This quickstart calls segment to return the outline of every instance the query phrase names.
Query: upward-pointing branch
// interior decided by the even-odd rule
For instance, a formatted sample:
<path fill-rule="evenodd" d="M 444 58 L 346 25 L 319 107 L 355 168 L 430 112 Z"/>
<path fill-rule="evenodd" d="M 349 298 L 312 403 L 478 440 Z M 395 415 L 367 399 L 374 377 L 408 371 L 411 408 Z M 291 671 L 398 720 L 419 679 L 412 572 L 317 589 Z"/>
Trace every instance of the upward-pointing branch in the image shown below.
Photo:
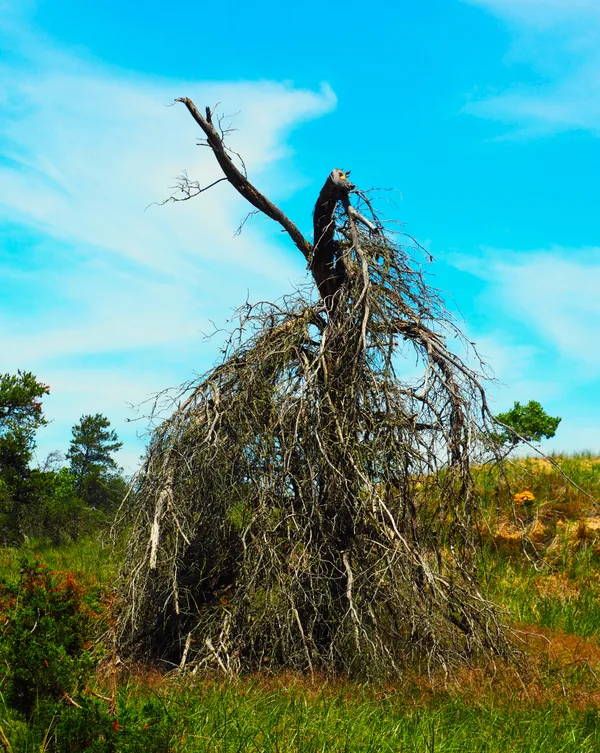
<path fill-rule="evenodd" d="M 225 148 L 222 137 L 212 123 L 212 115 L 210 108 L 206 107 L 206 118 L 201 113 L 190 98 L 184 97 L 175 100 L 184 104 L 196 122 L 205 133 L 208 143 L 225 175 L 228 180 L 240 194 L 259 210 L 281 225 L 307 260 L 311 259 L 312 251 L 312 245 L 307 241 L 294 223 L 274 204 L 254 187 L 243 173 L 239 170 L 230 157 Z"/>
<path fill-rule="evenodd" d="M 204 117 L 189 97 L 182 97 L 175 100 L 184 104 L 203 132 L 226 178 L 240 194 L 250 202 L 255 208 L 280 224 L 306 259 L 323 301 L 331 302 L 346 278 L 346 269 L 339 245 L 335 237 L 335 211 L 338 201 L 343 200 L 348 207 L 347 196 L 354 188 L 342 170 L 334 169 L 327 178 L 316 202 L 313 216 L 314 246 L 306 240 L 296 225 L 274 204 L 252 185 L 245 174 L 240 171 L 229 155 L 221 135 L 213 123 L 211 110 L 207 106 Z M 360 214 L 357 218 L 370 225 Z"/>

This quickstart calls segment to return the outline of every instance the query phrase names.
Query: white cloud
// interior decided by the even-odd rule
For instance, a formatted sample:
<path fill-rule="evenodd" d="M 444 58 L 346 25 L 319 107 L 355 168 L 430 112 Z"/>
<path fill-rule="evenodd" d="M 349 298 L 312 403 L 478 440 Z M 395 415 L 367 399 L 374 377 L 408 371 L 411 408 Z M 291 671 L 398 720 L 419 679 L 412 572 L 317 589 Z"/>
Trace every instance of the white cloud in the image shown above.
<path fill-rule="evenodd" d="M 48 406 L 55 423 L 45 433 L 55 441 L 68 442 L 68 428 L 84 412 L 106 412 L 123 430 L 127 402 L 136 403 L 149 393 L 187 378 L 193 368 L 206 368 L 206 356 L 199 357 L 200 330 L 210 330 L 209 317 L 220 323 L 243 300 L 279 297 L 304 274 L 304 259 L 268 221 L 251 223 L 238 238 L 233 232 L 249 209 L 231 187 L 222 183 L 194 201 L 161 207 L 147 205 L 166 196 L 175 176 L 185 167 L 191 177 L 207 184 L 221 175 L 209 151 L 195 146 L 201 133 L 183 106 L 166 107 L 177 96 L 191 96 L 199 106 L 220 102 L 222 112 L 239 112 L 229 142 L 243 157 L 252 178 L 277 196 L 294 189 L 301 177 L 287 172 L 281 182 L 290 130 L 305 120 L 320 116 L 335 107 L 335 96 L 325 84 L 319 91 L 299 90 L 290 85 L 268 82 L 193 82 L 157 80 L 103 68 L 53 48 L 25 28 L 16 36 L 14 15 L 0 27 L 13 48 L 22 55 L 0 65 L 0 227 L 5 239 L 0 245 L 0 273 L 6 284 L 0 288 L 0 348 L 3 371 L 29 368 L 54 387 Z M 36 239 L 12 251 L 8 246 L 21 236 Z M 140 365 L 153 360 L 159 366 L 149 374 L 140 373 Z M 52 447 L 41 432 L 40 455 Z"/>
<path fill-rule="evenodd" d="M 454 266 L 485 281 L 483 292 L 473 303 L 484 319 L 479 332 L 470 329 L 470 338 L 476 341 L 478 350 L 493 370 L 498 382 L 487 387 L 491 410 L 496 413 L 510 408 L 514 401 L 539 400 L 550 415 L 562 416 L 562 420 L 556 437 L 541 446 L 544 451 L 579 451 L 587 449 L 597 453 L 600 449 L 600 403 L 594 399 L 600 379 L 600 304 L 597 294 L 600 284 L 600 249 L 578 249 L 556 248 L 527 252 L 487 248 L 478 256 L 456 256 L 451 260 Z M 470 324 L 477 326 L 477 318 L 473 316 Z"/>
<path fill-rule="evenodd" d="M 492 303 L 504 316 L 541 335 L 547 347 L 557 351 L 562 358 L 579 370 L 578 375 L 586 378 L 600 376 L 600 300 L 597 293 L 600 288 L 600 249 L 576 250 L 564 249 L 518 253 L 508 251 L 490 251 L 480 260 L 455 260 L 458 266 L 487 280 L 490 286 L 486 294 Z"/>
<path fill-rule="evenodd" d="M 518 86 L 504 94 L 468 104 L 463 111 L 476 116 L 492 119 L 517 126 L 516 136 L 529 137 L 570 130 L 587 130 L 600 135 L 600 61 L 593 60 L 579 69 L 572 75 L 554 84 L 542 88 L 541 94 L 523 86 Z"/>
<path fill-rule="evenodd" d="M 474 335 L 478 354 L 489 369 L 494 380 L 487 385 L 488 397 L 493 411 L 498 412 L 512 405 L 513 400 L 524 400 L 535 399 L 543 401 L 554 398 L 557 393 L 557 386 L 552 380 L 542 379 L 537 369 L 536 361 L 539 355 L 538 349 L 521 341 L 516 335 L 498 327 L 484 335 Z"/>
<path fill-rule="evenodd" d="M 506 22 L 513 33 L 513 42 L 507 58 L 508 64 L 515 61 L 528 63 L 540 78 L 534 85 L 520 81 L 513 82 L 505 92 L 469 103 L 464 111 L 477 116 L 494 119 L 517 126 L 517 134 L 529 136 L 573 129 L 582 129 L 600 133 L 600 4 L 595 0 L 465 0 L 491 12 Z"/>
<path fill-rule="evenodd" d="M 224 107 L 239 107 L 241 111 L 235 122 L 239 131 L 231 135 L 231 147 L 242 154 L 254 177 L 264 171 L 285 154 L 283 140 L 287 129 L 304 119 L 320 115 L 333 107 L 334 97 L 326 87 L 318 94 L 275 84 L 206 84 L 173 82 L 158 84 L 85 69 L 81 71 L 24 73 L 0 69 L 0 96 L 4 102 L 0 125 L 4 158 L 11 161 L 0 170 L 0 192 L 5 216 L 29 223 L 59 239 L 93 245 L 164 273 L 189 275 L 198 256 L 210 256 L 209 246 L 232 236 L 232 219 L 243 212 L 241 200 L 223 185 L 186 207 L 142 210 L 150 203 L 165 196 L 177 172 L 184 168 L 207 184 L 221 175 L 209 151 L 195 147 L 200 131 L 182 106 L 167 108 L 174 94 L 189 94 L 199 102 L 214 103 L 220 97 Z M 226 254 L 236 263 L 252 268 L 269 269 L 268 259 L 255 254 L 249 257 L 242 241 L 226 244 Z M 204 248 L 197 247 L 200 238 Z"/>
<path fill-rule="evenodd" d="M 471 3 L 485 8 L 498 15 L 511 19 L 518 19 L 538 26 L 547 27 L 571 18 L 579 20 L 584 17 L 600 17 L 600 9 L 596 0 L 466 0 Z"/>

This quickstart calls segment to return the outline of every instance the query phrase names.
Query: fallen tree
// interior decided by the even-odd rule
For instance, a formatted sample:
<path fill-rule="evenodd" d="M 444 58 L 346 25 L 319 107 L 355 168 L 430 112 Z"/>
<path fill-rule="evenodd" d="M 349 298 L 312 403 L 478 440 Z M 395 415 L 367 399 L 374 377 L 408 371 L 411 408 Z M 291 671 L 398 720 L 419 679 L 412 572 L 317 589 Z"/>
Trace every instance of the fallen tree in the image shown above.
<path fill-rule="evenodd" d="M 307 262 L 315 286 L 277 302 L 244 307 L 219 364 L 182 390 L 176 410 L 155 429 L 139 479 L 122 586 L 124 608 L 118 625 L 122 651 L 179 664 L 219 668 L 225 672 L 249 671 L 264 665 L 380 678 L 400 673 L 408 662 L 447 668 L 476 654 L 510 654 L 511 647 L 495 608 L 482 597 L 475 572 L 476 503 L 469 467 L 493 424 L 478 374 L 447 343 L 467 343 L 435 290 L 427 284 L 413 248 L 405 248 L 381 220 L 368 196 L 351 183 L 347 173 L 335 168 L 327 178 L 314 207 L 312 243 L 282 211 L 256 189 L 235 162 L 208 107 L 203 115 L 189 99 L 180 99 L 200 127 L 227 180 L 256 209 L 280 224 Z M 175 200 L 191 198 L 205 189 L 183 176 Z M 403 379 L 399 371 L 415 371 L 419 374 Z"/>

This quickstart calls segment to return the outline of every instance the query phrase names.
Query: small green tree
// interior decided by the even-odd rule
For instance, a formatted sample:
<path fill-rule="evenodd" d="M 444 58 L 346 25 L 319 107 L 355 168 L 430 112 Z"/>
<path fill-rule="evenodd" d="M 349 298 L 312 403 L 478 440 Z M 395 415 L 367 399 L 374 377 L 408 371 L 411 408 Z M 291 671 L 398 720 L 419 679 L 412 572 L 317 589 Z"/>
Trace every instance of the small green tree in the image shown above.
<path fill-rule="evenodd" d="M 18 371 L 16 375 L 12 374 L 0 375 L 0 472 L 5 481 L 15 477 L 26 475 L 35 445 L 35 434 L 38 428 L 46 423 L 42 408 L 42 398 L 50 392 L 49 386 L 42 383 L 30 372 Z"/>
<path fill-rule="evenodd" d="M 30 482 L 31 471 L 30 466 L 35 446 L 35 436 L 37 429 L 47 423 L 42 411 L 42 398 L 50 392 L 49 386 L 39 381 L 31 372 L 18 370 L 17 374 L 0 374 L 0 528 L 3 538 L 11 538 L 19 533 L 25 535 L 22 522 L 30 516 L 36 501 L 34 491 Z"/>
<path fill-rule="evenodd" d="M 497 421 L 504 426 L 505 430 L 497 435 L 498 442 L 508 449 L 512 449 L 524 440 L 528 442 L 539 442 L 543 439 L 548 439 L 554 436 L 561 421 L 561 417 L 553 417 L 547 414 L 539 402 L 531 400 L 525 405 L 521 405 L 517 400 L 509 411 L 496 415 Z"/>
<path fill-rule="evenodd" d="M 126 485 L 120 474 L 120 470 L 112 455 L 122 447 L 116 432 L 110 428 L 110 421 L 103 415 L 99 413 L 93 415 L 84 415 L 71 431 L 73 436 L 66 456 L 70 463 L 70 471 L 74 478 L 78 495 L 91 507 L 109 512 L 116 506 L 123 494 Z"/>

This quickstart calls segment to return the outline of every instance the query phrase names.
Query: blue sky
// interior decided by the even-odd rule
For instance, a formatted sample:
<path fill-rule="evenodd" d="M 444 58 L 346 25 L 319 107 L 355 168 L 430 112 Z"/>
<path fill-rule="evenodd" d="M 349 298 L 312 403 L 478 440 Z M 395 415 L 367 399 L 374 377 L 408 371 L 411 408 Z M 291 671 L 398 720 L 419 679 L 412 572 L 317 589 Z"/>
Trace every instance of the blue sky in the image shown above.
<path fill-rule="evenodd" d="M 182 0 L 176 4 L 120 0 L 86 3 L 63 0 L 0 0 L 0 372 L 30 369 L 53 388 L 45 408 L 52 423 L 39 433 L 38 456 L 67 448 L 72 424 L 84 413 L 105 412 L 126 444 L 119 461 L 131 472 L 144 446 L 131 406 L 210 367 L 219 341 L 205 342 L 202 333 L 222 324 L 242 301 L 279 297 L 307 275 L 298 253 L 266 218 L 253 218 L 239 238 L 233 235 L 247 208 L 226 183 L 187 204 L 145 207 L 164 198 L 181 169 L 206 183 L 219 175 L 208 151 L 195 146 L 199 131 L 182 106 L 167 106 L 179 95 L 235 115 L 231 145 L 243 154 L 252 179 L 309 233 L 312 204 L 326 175 L 336 165 L 350 170 L 358 185 L 393 187 L 383 208 L 434 253 L 433 281 L 462 313 L 466 330 L 501 382 L 490 390 L 498 412 L 518 400 L 536 399 L 564 421 L 547 449 L 600 451 L 600 249 L 598 214 L 600 159 L 600 4 L 595 0 L 435 0 L 359 3 L 230 3 L 224 8 Z"/>

